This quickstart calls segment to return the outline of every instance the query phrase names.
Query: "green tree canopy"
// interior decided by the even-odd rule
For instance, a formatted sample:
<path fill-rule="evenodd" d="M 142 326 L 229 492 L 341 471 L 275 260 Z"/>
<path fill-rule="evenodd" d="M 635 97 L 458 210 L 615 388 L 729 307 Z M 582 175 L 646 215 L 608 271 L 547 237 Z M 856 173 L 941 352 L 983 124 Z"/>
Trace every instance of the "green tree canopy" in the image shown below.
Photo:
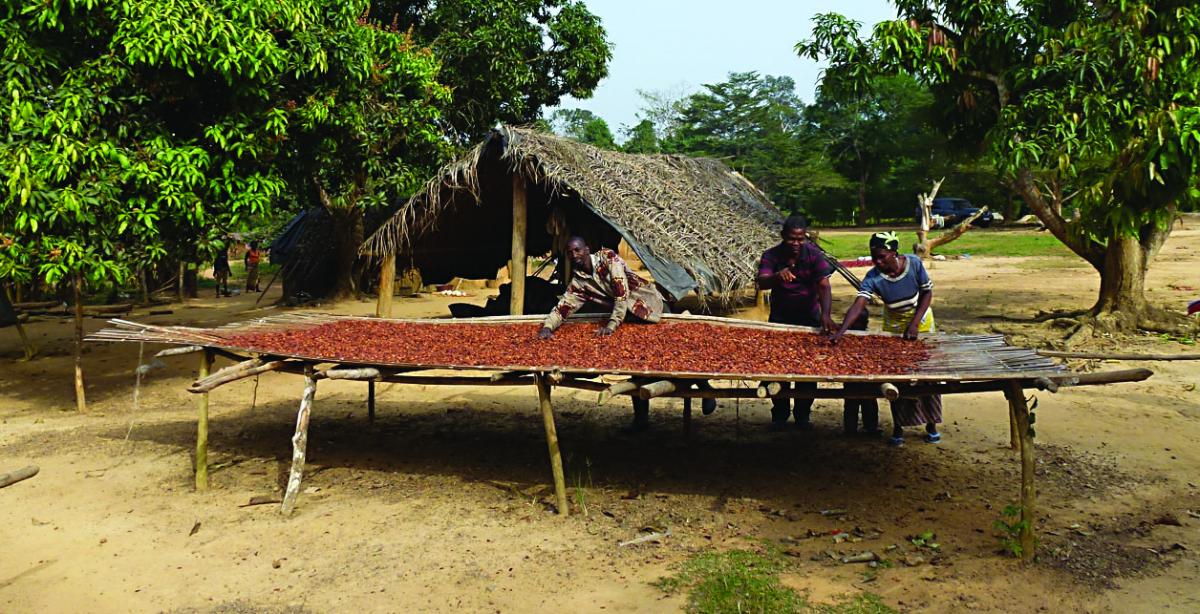
<path fill-rule="evenodd" d="M 431 48 L 442 66 L 438 81 L 451 89 L 451 99 L 442 118 L 447 132 L 460 142 L 474 141 L 484 135 L 497 123 L 531 123 L 547 108 L 557 106 L 564 95 L 587 98 L 607 72 L 612 50 L 599 19 L 579 0 L 457 0 L 450 2 L 431 0 L 374 0 L 367 17 L 383 26 L 411 32 L 416 43 Z"/>
<path fill-rule="evenodd" d="M 880 202 L 869 208 L 868 195 L 869 189 L 882 185 L 896 170 L 917 171 L 921 176 L 913 177 L 911 172 L 902 173 L 905 179 L 923 185 L 930 180 L 930 173 L 944 172 L 945 147 L 931 123 L 930 110 L 932 96 L 926 88 L 907 75 L 874 77 L 866 82 L 861 90 L 853 92 L 819 89 L 815 103 L 807 108 L 805 115 L 810 129 L 824 145 L 834 169 L 857 187 L 855 218 L 857 224 L 866 224 L 873 211 L 904 215 L 913 210 L 914 200 L 908 199 L 889 207 Z M 913 184 L 908 191 L 915 194 L 917 186 Z"/>
<path fill-rule="evenodd" d="M 600 148 L 613 150 L 617 149 L 614 137 L 606 121 L 588 110 L 570 108 L 555 110 L 550 117 L 550 123 L 556 132 L 580 142 L 589 144 Z"/>
<path fill-rule="evenodd" d="M 821 147 L 805 126 L 803 104 L 795 92 L 794 82 L 788 77 L 764 76 L 755 72 L 731 73 L 726 82 L 704 85 L 704 90 L 677 101 L 656 93 L 642 93 L 647 105 L 642 115 L 653 120 L 661 134 L 660 147 L 663 152 L 721 158 L 765 191 L 782 209 L 790 211 L 804 210 L 817 192 L 846 185 L 845 181 L 831 169 Z"/>
<path fill-rule="evenodd" d="M 861 91 L 871 76 L 883 72 L 910 74 L 932 86 L 947 134 L 956 141 L 984 138 L 995 166 L 1010 177 L 1023 199 L 1056 236 L 1101 274 L 1100 296 L 1091 312 L 1107 327 L 1178 330 L 1181 321 L 1147 305 L 1144 294 L 1144 274 L 1168 235 L 1174 214 L 1194 193 L 1195 178 L 1200 159 L 1200 57 L 1200 7 L 1183 0 L 1156 0 L 1113 3 L 1099 0 L 1076 0 L 1068 2 L 984 0 L 971 3 L 895 1 L 900 19 L 878 24 L 869 40 L 859 39 L 856 24 L 837 15 L 818 15 L 811 39 L 796 46 L 800 53 L 831 62 L 823 81 L 846 91 Z M 1068 199 L 1082 212 L 1078 219 L 1065 218 L 1061 208 Z"/>
<path fill-rule="evenodd" d="M 660 153 L 660 147 L 653 123 L 650 119 L 642 119 L 639 123 L 624 130 L 625 141 L 622 145 L 622 150 L 628 153 L 643 154 Z"/>

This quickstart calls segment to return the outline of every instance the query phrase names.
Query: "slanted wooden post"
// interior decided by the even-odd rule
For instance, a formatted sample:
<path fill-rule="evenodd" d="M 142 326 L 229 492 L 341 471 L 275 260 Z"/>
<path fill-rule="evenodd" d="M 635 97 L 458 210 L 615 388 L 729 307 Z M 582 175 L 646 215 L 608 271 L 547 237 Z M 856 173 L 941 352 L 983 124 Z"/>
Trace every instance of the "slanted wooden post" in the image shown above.
<path fill-rule="evenodd" d="M 396 256 L 394 252 L 385 255 L 382 262 L 376 312 L 376 316 L 384 318 L 391 317 L 394 291 L 394 285 L 396 269 Z"/>
<path fill-rule="evenodd" d="M 510 315 L 523 315 L 527 269 L 526 236 L 528 216 L 526 198 L 526 189 L 523 176 L 518 171 L 513 174 L 512 187 L 512 236 L 510 273 L 511 285 Z"/>
<path fill-rule="evenodd" d="M 207 469 L 209 396 L 209 392 L 204 392 L 199 395 L 197 432 L 195 456 L 195 484 L 196 490 L 201 491 L 207 490 L 209 485 Z M 206 348 L 200 354 L 199 374 L 197 380 L 206 378 L 209 374 L 213 361 L 213 353 L 211 349 Z"/>
<path fill-rule="evenodd" d="M 281 512 L 286 515 L 290 515 L 294 509 L 300 486 L 306 454 L 307 434 L 310 418 L 311 408 L 315 394 L 317 382 L 312 365 L 305 365 L 305 386 L 297 417 L 296 428 L 293 438 L 293 460 L 285 495 L 282 503 Z"/>
<path fill-rule="evenodd" d="M 544 373 L 540 373 L 535 376 L 539 396 L 539 400 L 549 452 L 555 490 L 558 512 L 559 516 L 567 516 L 569 512 L 563 467 L 556 429 L 551 400 L 551 387 Z"/>
<path fill-rule="evenodd" d="M 1018 426 L 1014 406 L 1014 402 L 1011 396 L 1011 390 L 1005 392 L 1009 402 L 1010 441 L 1009 446 L 1012 451 L 1019 451 L 1021 446 Z"/>
<path fill-rule="evenodd" d="M 368 418 L 370 423 L 375 422 L 375 403 L 376 401 L 375 380 L 368 380 Z"/>
<path fill-rule="evenodd" d="M 1034 531 L 1036 504 L 1036 495 L 1034 481 L 1035 473 L 1033 437 L 1030 430 L 1030 419 L 1029 410 L 1020 381 L 1012 380 L 1009 385 L 1008 396 L 1018 431 L 1022 471 L 1021 494 L 1021 528 L 1019 539 L 1022 550 L 1022 560 L 1026 563 L 1032 563 L 1035 555 L 1035 544 Z"/>

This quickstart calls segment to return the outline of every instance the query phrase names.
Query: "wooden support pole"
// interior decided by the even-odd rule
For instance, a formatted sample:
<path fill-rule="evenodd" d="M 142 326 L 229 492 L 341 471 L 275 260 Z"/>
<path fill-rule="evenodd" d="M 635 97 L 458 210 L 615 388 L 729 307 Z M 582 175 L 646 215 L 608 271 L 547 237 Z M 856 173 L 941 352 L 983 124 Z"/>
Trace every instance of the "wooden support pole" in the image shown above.
<path fill-rule="evenodd" d="M 611 385 L 605 390 L 600 391 L 598 403 L 603 404 L 610 400 L 614 397 L 618 395 L 631 393 L 639 389 L 640 383 L 633 379 L 625 381 L 618 382 Z"/>
<path fill-rule="evenodd" d="M 668 380 L 661 380 L 646 384 L 638 388 L 637 393 L 640 399 L 647 400 L 676 392 L 677 388 L 675 382 Z"/>
<path fill-rule="evenodd" d="M 1036 507 L 1034 448 L 1033 438 L 1030 428 L 1030 418 L 1029 409 L 1020 384 L 1014 381 L 1010 384 L 1009 401 L 1014 415 L 1019 437 L 1022 474 L 1021 485 L 1021 527 L 1019 538 L 1022 551 L 1021 556 L 1024 563 L 1032 563 L 1035 555 L 1035 545 L 1034 530 Z"/>
<path fill-rule="evenodd" d="M 375 421 L 376 389 L 375 380 L 373 379 L 368 380 L 368 417 L 369 423 L 373 423 Z"/>
<path fill-rule="evenodd" d="M 512 227 L 511 266 L 510 270 L 511 284 L 510 315 L 522 315 L 524 311 L 524 304 L 527 269 L 526 237 L 528 216 L 526 198 L 526 188 L 523 175 L 518 171 L 512 175 Z"/>
<path fill-rule="evenodd" d="M 592 380 L 575 378 L 567 376 L 557 385 L 561 387 L 571 388 L 597 392 L 607 390 L 609 386 L 601 382 Z"/>
<path fill-rule="evenodd" d="M 1012 399 L 1006 391 L 1009 402 L 1009 415 L 1010 437 L 1009 448 L 1014 451 L 1019 451 L 1021 446 L 1016 415 L 1014 408 Z"/>
<path fill-rule="evenodd" d="M 74 348 L 74 383 L 77 411 L 81 413 L 87 413 L 85 386 L 82 367 L 83 329 L 82 276 L 81 271 L 75 271 L 73 282 L 74 316 L 75 331 Z"/>
<path fill-rule="evenodd" d="M 1020 382 L 1013 380 L 1004 390 L 1004 395 L 1008 403 L 1008 409 L 1010 432 L 1009 448 L 1014 451 L 1020 451 L 1020 438 L 1019 436 L 1015 408 L 1018 401 L 1017 396 L 1023 403 L 1023 389 L 1020 385 Z"/>
<path fill-rule="evenodd" d="M 894 384 L 888 383 L 883 383 L 880 387 L 880 392 L 883 397 L 888 400 L 897 400 L 900 396 L 900 391 Z"/>
<path fill-rule="evenodd" d="M 39 466 L 31 465 L 6 473 L 0 474 L 0 488 L 4 488 L 21 481 L 34 477 L 39 471 Z"/>
<path fill-rule="evenodd" d="M 690 441 L 693 429 L 692 414 L 692 399 L 688 398 L 683 399 L 683 426 L 685 439 Z"/>
<path fill-rule="evenodd" d="M 271 371 L 280 369 L 289 364 L 287 360 L 277 360 L 263 363 L 261 359 L 256 358 L 226 367 L 208 377 L 203 377 L 194 382 L 187 390 L 193 393 L 206 393 L 222 385 Z"/>
<path fill-rule="evenodd" d="M 319 379 L 342 380 L 360 380 L 375 381 L 381 378 L 382 374 L 379 369 L 370 367 L 364 368 L 333 368 L 314 374 Z"/>
<path fill-rule="evenodd" d="M 756 389 L 756 394 L 757 398 L 765 398 L 772 397 L 780 393 L 782 389 L 782 384 L 778 382 L 761 382 Z"/>
<path fill-rule="evenodd" d="M 379 290 L 376 312 L 376 317 L 387 318 L 391 318 L 394 289 L 394 285 L 396 269 L 396 254 L 393 252 L 384 255 L 381 267 Z"/>
<path fill-rule="evenodd" d="M 307 440 L 311 409 L 315 395 L 317 380 L 310 364 L 305 371 L 305 386 L 297 417 L 296 428 L 293 438 L 293 461 L 285 494 L 280 511 L 285 515 L 290 515 L 294 509 L 300 486 L 305 461 Z"/>
<path fill-rule="evenodd" d="M 192 346 L 185 346 L 165 349 L 158 352 L 153 356 L 157 357 L 167 357 L 171 356 L 182 355 L 204 351 L 204 346 L 190 345 Z"/>
<path fill-rule="evenodd" d="M 553 476 L 558 512 L 559 516 L 567 516 L 569 512 L 563 467 L 551 401 L 551 386 L 545 375 L 540 374 L 535 377 L 539 396 L 539 403 L 544 425 Z"/>
<path fill-rule="evenodd" d="M 1038 390 L 1046 390 L 1052 393 L 1057 393 L 1059 388 L 1058 384 L 1052 380 L 1046 377 L 1040 377 L 1035 379 L 1035 383 Z"/>
<path fill-rule="evenodd" d="M 206 491 L 209 485 L 207 466 L 209 402 L 209 396 L 207 392 L 202 392 L 198 400 L 198 417 L 195 456 L 195 486 L 197 491 Z M 213 362 L 213 353 L 206 349 L 201 354 L 198 378 L 203 379 L 207 377 Z"/>

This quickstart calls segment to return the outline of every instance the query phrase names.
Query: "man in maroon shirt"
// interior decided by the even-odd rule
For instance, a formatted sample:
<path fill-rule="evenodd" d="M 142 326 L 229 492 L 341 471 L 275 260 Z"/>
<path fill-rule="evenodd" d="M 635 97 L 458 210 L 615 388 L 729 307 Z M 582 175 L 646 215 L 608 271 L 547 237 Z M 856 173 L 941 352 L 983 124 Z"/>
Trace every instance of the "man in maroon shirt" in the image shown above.
<path fill-rule="evenodd" d="M 794 214 L 785 220 L 779 244 L 765 251 L 761 257 L 757 281 L 759 288 L 771 290 L 769 322 L 821 328 L 829 332 L 837 331 L 838 326 L 831 317 L 831 289 L 829 277 L 834 270 L 821 251 L 808 241 L 806 217 Z M 806 430 L 812 428 L 810 418 L 813 399 L 795 399 L 793 414 L 797 427 Z M 786 425 L 789 412 L 789 399 L 783 395 L 773 400 L 772 429 L 781 429 Z M 816 384 L 812 382 L 796 383 L 796 390 L 816 390 Z M 792 387 L 786 382 L 781 393 L 787 393 Z"/>

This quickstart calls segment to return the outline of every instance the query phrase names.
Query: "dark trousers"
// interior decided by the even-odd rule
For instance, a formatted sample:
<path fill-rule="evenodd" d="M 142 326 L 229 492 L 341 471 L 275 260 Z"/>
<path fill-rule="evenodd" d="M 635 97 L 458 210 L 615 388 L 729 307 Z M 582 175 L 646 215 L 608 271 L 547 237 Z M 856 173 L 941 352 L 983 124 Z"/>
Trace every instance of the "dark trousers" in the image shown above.
<path fill-rule="evenodd" d="M 797 424 L 809 423 L 814 399 L 793 399 L 777 397 L 773 399 L 772 416 L 773 422 L 780 423 L 786 422 L 790 411 L 794 416 Z M 821 323 L 819 318 L 820 312 L 809 313 L 781 303 L 772 303 L 769 322 L 811 327 L 820 327 Z M 780 393 L 785 393 L 793 389 L 800 390 L 816 390 L 818 385 L 814 382 L 781 382 L 782 388 Z"/>
<path fill-rule="evenodd" d="M 648 423 L 650 401 L 641 399 L 635 395 L 631 397 L 633 405 L 634 419 L 634 423 Z"/>
<path fill-rule="evenodd" d="M 773 422 L 782 423 L 787 421 L 790 409 L 794 416 L 797 424 L 802 424 L 810 422 L 811 410 L 814 402 L 812 398 L 799 398 L 793 399 L 781 396 L 773 398 L 772 417 Z M 818 385 L 814 382 L 781 382 L 781 395 L 785 394 L 794 388 L 799 391 L 808 390 L 816 391 Z M 794 406 L 791 405 L 794 400 Z"/>
<path fill-rule="evenodd" d="M 863 432 L 870 434 L 877 432 L 879 427 L 879 407 L 877 399 L 846 399 L 844 403 L 843 421 L 844 431 L 847 434 L 855 433 L 858 429 L 859 414 L 861 409 Z M 852 385 L 847 383 L 846 388 L 850 389 Z"/>

